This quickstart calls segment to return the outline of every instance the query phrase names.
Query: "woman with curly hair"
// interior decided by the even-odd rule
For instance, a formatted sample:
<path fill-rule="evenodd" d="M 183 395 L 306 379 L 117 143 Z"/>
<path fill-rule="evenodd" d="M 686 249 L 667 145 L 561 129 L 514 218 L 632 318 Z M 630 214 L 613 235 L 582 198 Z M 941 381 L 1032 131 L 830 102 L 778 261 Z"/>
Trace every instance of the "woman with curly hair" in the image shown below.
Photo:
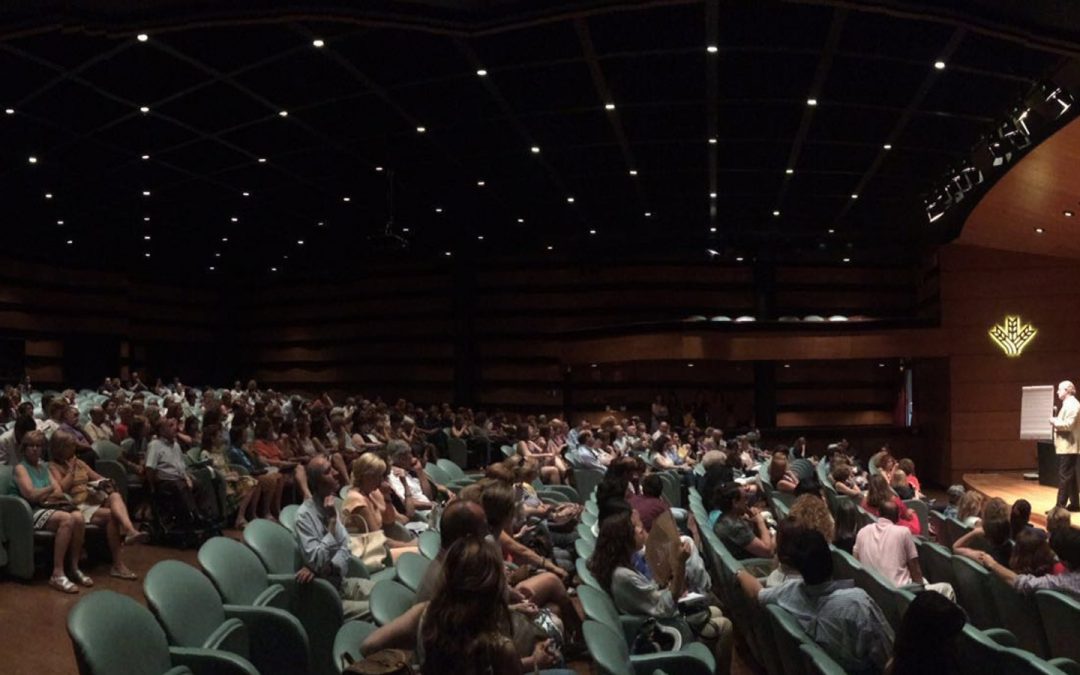
<path fill-rule="evenodd" d="M 900 498 L 893 492 L 884 476 L 880 474 L 872 474 L 870 478 L 866 498 L 862 507 L 876 518 L 880 515 L 880 506 L 887 501 L 891 501 L 896 504 L 899 515 L 898 523 L 910 530 L 913 535 L 917 536 L 921 534 L 921 525 L 915 513 L 909 510 Z"/>
<path fill-rule="evenodd" d="M 835 525 L 831 514 L 823 499 L 813 494 L 804 494 L 797 498 L 790 509 L 789 516 L 800 526 L 818 531 L 825 537 L 826 541 L 831 543 L 834 539 Z"/>

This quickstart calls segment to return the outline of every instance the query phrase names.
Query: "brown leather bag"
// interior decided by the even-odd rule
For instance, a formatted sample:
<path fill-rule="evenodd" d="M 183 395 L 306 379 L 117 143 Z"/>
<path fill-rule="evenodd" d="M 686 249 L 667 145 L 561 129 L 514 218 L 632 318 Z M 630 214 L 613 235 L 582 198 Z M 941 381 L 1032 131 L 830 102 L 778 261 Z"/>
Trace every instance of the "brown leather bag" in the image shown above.
<path fill-rule="evenodd" d="M 345 673 L 364 675 L 416 675 L 407 652 L 393 649 L 386 649 L 375 653 L 359 661 L 353 662 L 345 669 Z"/>

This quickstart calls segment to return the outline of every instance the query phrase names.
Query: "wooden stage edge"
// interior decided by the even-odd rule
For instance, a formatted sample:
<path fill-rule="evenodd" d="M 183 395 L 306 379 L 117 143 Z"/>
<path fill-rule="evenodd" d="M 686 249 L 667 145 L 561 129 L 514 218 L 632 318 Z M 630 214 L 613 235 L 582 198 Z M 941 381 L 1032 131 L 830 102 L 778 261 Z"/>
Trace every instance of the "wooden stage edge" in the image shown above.
<path fill-rule="evenodd" d="M 963 475 L 962 479 L 966 489 L 973 489 L 988 497 L 1000 497 L 1010 504 L 1021 498 L 1029 501 L 1032 506 L 1031 523 L 1045 528 L 1046 522 L 1045 514 L 1056 504 L 1057 489 L 1040 485 L 1037 481 L 1024 479 L 1021 473 L 1014 473 L 972 473 Z M 1080 513 L 1073 514 L 1072 523 L 1073 528 L 1080 528 Z"/>

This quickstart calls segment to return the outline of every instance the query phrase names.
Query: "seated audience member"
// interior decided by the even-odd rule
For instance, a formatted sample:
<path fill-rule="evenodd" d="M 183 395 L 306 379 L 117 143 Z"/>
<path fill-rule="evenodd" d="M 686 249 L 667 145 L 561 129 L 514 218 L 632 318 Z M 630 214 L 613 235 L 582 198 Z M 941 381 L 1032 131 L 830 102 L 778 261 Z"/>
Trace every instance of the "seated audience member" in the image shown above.
<path fill-rule="evenodd" d="M 218 518 L 216 497 L 209 482 L 196 479 L 188 472 L 184 456 L 176 439 L 177 428 L 175 419 L 161 418 L 157 425 L 158 435 L 149 445 L 144 466 L 149 470 L 147 474 L 162 497 L 175 501 L 178 508 L 178 518 L 187 524 L 196 523 L 214 523 Z"/>
<path fill-rule="evenodd" d="M 802 577 L 772 588 L 764 588 L 752 574 L 744 570 L 738 572 L 736 578 L 747 596 L 764 606 L 774 604 L 790 612 L 812 639 L 848 673 L 881 673 L 892 652 L 893 632 L 880 609 L 864 590 L 853 587 L 851 580 L 833 581 L 832 554 L 823 536 L 815 530 L 801 529 L 791 534 L 791 561 Z"/>
<path fill-rule="evenodd" d="M 607 590 L 621 613 L 639 616 L 647 616 L 676 622 L 686 637 L 693 634 L 688 625 L 680 621 L 679 600 L 687 593 L 686 564 L 692 553 L 691 547 L 684 541 L 672 566 L 672 577 L 666 588 L 659 587 L 657 583 L 637 570 L 633 561 L 634 553 L 644 547 L 647 535 L 636 513 L 623 511 L 602 521 L 594 552 L 587 565 L 602 587 Z M 730 667 L 732 632 L 732 623 L 716 608 L 709 608 L 710 616 L 705 626 L 696 628 L 694 632 L 705 640 L 717 642 L 714 647 L 717 657 L 717 672 L 728 672 Z"/>
<path fill-rule="evenodd" d="M 954 553 L 975 559 L 983 552 L 989 553 L 999 564 L 1007 566 L 1011 557 L 1013 543 L 1010 536 L 1009 506 L 1001 498 L 993 498 L 985 503 L 982 518 L 979 525 L 952 544 Z"/>
<path fill-rule="evenodd" d="M 974 490 L 964 492 L 958 503 L 956 517 L 965 527 L 972 528 L 979 524 L 981 517 L 985 501 L 984 495 Z"/>
<path fill-rule="evenodd" d="M 655 518 L 666 512 L 670 512 L 671 506 L 662 496 L 663 482 L 658 474 L 648 474 L 641 481 L 642 495 L 632 494 L 627 500 L 631 507 L 638 515 L 646 532 L 650 531 Z"/>
<path fill-rule="evenodd" d="M 586 430 L 581 432 L 577 439 L 577 445 L 574 452 L 578 465 L 583 469 L 599 471 L 605 471 L 612 460 L 611 456 L 597 447 L 597 441 L 591 431 Z"/>
<path fill-rule="evenodd" d="M 1052 539 L 1056 531 L 1071 528 L 1071 513 L 1065 508 L 1061 506 L 1056 506 L 1047 512 L 1047 531 Z"/>
<path fill-rule="evenodd" d="M 261 490 L 259 481 L 245 465 L 246 473 L 242 473 L 230 463 L 226 446 L 216 443 L 217 429 L 212 425 L 206 425 L 203 431 L 203 439 L 201 443 L 200 461 L 210 461 L 216 473 L 225 481 L 226 497 L 230 513 L 235 509 L 236 515 L 233 524 L 234 529 L 243 530 L 250 519 L 258 518 L 257 509 Z"/>
<path fill-rule="evenodd" d="M 913 535 L 908 529 L 897 524 L 898 512 L 895 503 L 887 502 L 880 507 L 880 514 L 876 522 L 861 529 L 858 533 L 853 551 L 854 556 L 864 565 L 875 570 L 896 587 L 902 587 L 912 584 L 924 585 L 926 589 L 940 593 L 951 600 L 955 600 L 954 590 L 949 583 L 937 583 L 927 584 L 923 576 Z"/>
<path fill-rule="evenodd" d="M 888 501 L 896 504 L 899 516 L 899 523 L 910 530 L 913 535 L 921 535 L 921 525 L 915 513 L 909 510 L 900 498 L 893 492 L 884 476 L 879 473 L 870 476 L 869 486 L 863 508 L 876 517 L 880 515 L 879 508 Z"/>
<path fill-rule="evenodd" d="M 916 494 L 915 490 L 908 481 L 906 473 L 898 467 L 893 473 L 890 486 L 895 494 L 902 500 L 914 499 Z"/>
<path fill-rule="evenodd" d="M 44 395 L 42 398 L 42 409 L 45 414 L 45 419 L 38 422 L 37 426 L 39 431 L 45 434 L 46 439 L 50 438 L 53 432 L 60 427 L 63 421 L 63 417 L 65 412 L 69 406 L 62 398 L 48 399 Z"/>
<path fill-rule="evenodd" d="M 536 428 L 528 424 L 523 424 L 518 427 L 518 437 L 515 449 L 518 455 L 527 460 L 532 459 L 537 462 L 540 467 L 540 478 L 544 484 L 562 484 L 563 473 L 555 463 L 555 453 L 548 451 L 546 447 L 542 447 L 537 441 L 542 441 L 546 446 L 546 441 L 540 437 Z"/>
<path fill-rule="evenodd" d="M 857 485 L 852 474 L 852 467 L 844 461 L 833 466 L 831 472 L 831 476 L 834 487 L 839 494 L 845 496 L 862 498 L 862 491 Z"/>
<path fill-rule="evenodd" d="M 806 437 L 798 437 L 789 450 L 789 455 L 791 459 L 810 459 L 814 456 L 809 452 Z"/>
<path fill-rule="evenodd" d="M 675 437 L 662 435 L 653 440 L 650 456 L 650 460 L 655 469 L 666 470 L 691 471 L 694 463 L 692 458 L 681 453 Z"/>
<path fill-rule="evenodd" d="M 1035 576 L 1043 576 L 1047 574 L 1062 573 L 1066 570 L 1055 558 L 1050 542 L 1048 533 L 1030 526 L 1020 531 L 1014 540 L 1013 551 L 1008 565 L 1010 569 L 1018 574 L 1023 574 Z"/>
<path fill-rule="evenodd" d="M 791 536 L 797 532 L 807 528 L 799 524 L 793 516 L 789 516 L 778 523 L 775 537 L 778 565 L 762 582 L 763 586 L 767 588 L 778 586 L 792 579 L 801 579 L 801 575 L 794 565 L 792 554 L 792 545 L 796 540 Z"/>
<path fill-rule="evenodd" d="M 803 494 L 796 498 L 789 511 L 789 517 L 793 519 L 797 525 L 805 528 L 817 530 L 831 543 L 835 537 L 835 523 L 827 505 L 821 497 L 814 494 Z"/>
<path fill-rule="evenodd" d="M 89 410 L 90 420 L 83 427 L 86 436 L 91 444 L 98 441 L 113 441 L 113 432 L 112 425 L 108 422 L 104 408 L 100 406 L 94 406 Z"/>
<path fill-rule="evenodd" d="M 110 575 L 118 578 L 132 580 L 138 577 L 123 563 L 122 546 L 143 542 L 149 539 L 148 533 L 140 531 L 134 527 L 123 499 L 114 486 L 75 456 L 75 440 L 65 431 L 61 429 L 55 432 L 50 442 L 52 460 L 48 465 L 53 479 L 76 509 L 71 514 L 81 516 L 86 524 L 92 524 L 105 528 L 106 536 L 113 562 Z"/>
<path fill-rule="evenodd" d="M 948 502 L 942 511 L 945 518 L 957 518 L 959 513 L 959 504 L 965 493 L 964 487 L 958 484 L 954 484 L 948 488 L 947 493 Z"/>
<path fill-rule="evenodd" d="M 366 613 L 371 590 L 375 582 L 369 579 L 348 576 L 351 555 L 349 535 L 338 517 L 335 499 L 336 481 L 332 478 L 329 460 L 324 456 L 317 456 L 310 461 L 306 475 L 309 495 L 301 505 L 296 516 L 295 531 L 300 547 L 304 566 L 296 573 L 296 580 L 301 584 L 308 583 L 317 577 L 327 579 L 341 594 L 345 616 L 352 618 Z"/>
<path fill-rule="evenodd" d="M 990 571 L 1022 593 L 1031 594 L 1038 590 L 1056 590 L 1080 600 L 1080 531 L 1070 528 L 1060 530 L 1052 537 L 1050 545 L 1055 553 L 1064 565 L 1065 570 L 1062 574 L 1037 576 L 1030 574 L 1020 574 L 1001 564 L 990 553 L 978 552 L 975 559 Z"/>
<path fill-rule="evenodd" d="M 49 469 L 49 463 L 41 459 L 47 441 L 43 433 L 35 430 L 23 435 L 20 452 L 22 459 L 13 470 L 12 494 L 20 496 L 31 504 L 33 526 L 35 530 L 54 532 L 52 573 L 49 582 L 50 586 L 66 593 L 78 593 L 79 589 L 69 577 L 86 586 L 92 585 L 92 580 L 79 569 L 85 533 L 85 520 L 77 510 L 69 512 L 72 507 Z"/>
<path fill-rule="evenodd" d="M 704 474 L 697 477 L 697 489 L 703 500 L 703 506 L 707 512 L 713 510 L 712 501 L 716 487 L 734 481 L 734 471 L 727 463 L 727 456 L 721 450 L 712 450 L 705 453 L 701 460 L 701 464 L 704 469 Z"/>
<path fill-rule="evenodd" d="M 464 499 L 458 499 L 449 503 L 441 515 L 439 523 L 441 549 L 429 566 L 417 590 L 417 602 L 423 602 L 430 600 L 441 574 L 442 564 L 447 550 L 460 540 L 469 537 L 483 538 L 488 536 L 489 531 L 484 510 L 479 503 Z"/>
<path fill-rule="evenodd" d="M 398 514 L 390 497 L 392 490 L 387 482 L 388 466 L 376 453 L 370 452 L 363 454 L 353 462 L 350 488 L 342 505 L 343 520 L 349 535 L 356 537 L 382 530 L 385 536 L 384 566 L 391 565 L 403 552 L 417 552 L 417 541 L 405 539 L 410 534 L 399 526 L 408 520 Z M 412 503 L 407 482 L 405 486 L 406 503 Z"/>
<path fill-rule="evenodd" d="M 862 528 L 861 516 L 855 503 L 849 499 L 839 499 L 834 520 L 834 533 L 833 546 L 852 554 L 858 531 Z"/>
<path fill-rule="evenodd" d="M 285 456 L 280 447 L 274 439 L 272 423 L 269 418 L 264 417 L 256 421 L 254 429 L 254 440 L 252 448 L 262 462 L 277 469 L 286 488 L 294 485 L 299 488 L 305 500 L 308 496 L 305 466 Z"/>
<path fill-rule="evenodd" d="M 763 512 L 749 507 L 746 496 L 739 485 L 729 485 L 723 488 L 716 502 L 716 506 L 723 513 L 713 527 L 715 533 L 728 548 L 730 552 L 736 559 L 743 560 L 754 557 L 763 558 L 770 558 L 776 553 L 773 538 L 765 522 Z"/>
<path fill-rule="evenodd" d="M 897 468 L 903 471 L 907 482 L 914 491 L 914 498 L 922 499 L 924 497 L 921 491 L 921 483 L 915 473 L 915 466 L 913 460 L 909 458 L 901 458 L 897 464 Z"/>
<path fill-rule="evenodd" d="M 389 457 L 391 468 L 387 481 L 392 491 L 396 506 L 400 503 L 401 509 L 408 518 L 412 518 L 416 510 L 427 511 L 433 508 L 437 496 L 435 487 L 414 457 L 411 447 L 404 440 L 393 439 L 387 443 L 386 452 Z M 427 490 L 423 489 L 426 483 Z"/>
<path fill-rule="evenodd" d="M 1018 499 L 1012 505 L 1009 518 L 1010 522 L 1010 537 L 1015 540 L 1023 530 L 1030 528 L 1031 503 L 1024 499 Z"/>
<path fill-rule="evenodd" d="M 57 430 L 62 430 L 71 436 L 74 443 L 77 457 L 92 468 L 96 462 L 96 454 L 92 447 L 89 439 L 78 426 L 78 422 L 80 414 L 78 409 L 73 405 L 67 405 L 62 412 L 61 423 Z"/>
<path fill-rule="evenodd" d="M 29 416 L 18 416 L 12 428 L 0 434 L 0 465 L 7 465 L 14 466 L 19 464 L 22 458 L 19 450 L 22 440 L 26 433 L 36 430 L 36 424 L 33 418 Z"/>
<path fill-rule="evenodd" d="M 787 449 L 783 448 L 777 448 L 773 453 L 769 464 L 768 471 L 770 482 L 777 491 L 794 494 L 799 484 L 799 478 L 789 469 L 788 454 Z"/>
<path fill-rule="evenodd" d="M 963 610 L 943 595 L 936 593 L 917 593 L 904 615 L 894 645 L 893 657 L 885 668 L 885 675 L 960 675 L 963 671 L 956 646 L 956 639 L 965 625 L 967 618 Z"/>

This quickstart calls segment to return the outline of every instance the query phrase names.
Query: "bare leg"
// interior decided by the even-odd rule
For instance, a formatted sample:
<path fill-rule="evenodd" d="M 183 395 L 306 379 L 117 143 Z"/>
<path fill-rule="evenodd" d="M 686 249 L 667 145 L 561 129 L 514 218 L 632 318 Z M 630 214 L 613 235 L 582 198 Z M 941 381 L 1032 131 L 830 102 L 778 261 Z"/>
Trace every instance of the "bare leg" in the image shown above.
<path fill-rule="evenodd" d="M 107 508 L 112 514 L 118 526 L 120 534 L 127 535 L 138 534 L 138 530 L 134 526 L 130 518 L 128 510 L 120 494 L 115 492 L 109 496 L 107 503 Z"/>
<path fill-rule="evenodd" d="M 257 484 L 249 490 L 246 495 L 242 498 L 237 507 L 237 514 L 234 523 L 234 527 L 239 529 L 246 525 L 247 520 L 246 517 L 249 507 L 258 495 L 259 491 Z"/>
<path fill-rule="evenodd" d="M 277 489 L 276 481 L 274 477 L 270 475 L 265 475 L 260 478 L 260 501 L 261 499 L 260 509 L 261 517 L 267 518 L 272 516 L 271 509 L 274 495 Z"/>
<path fill-rule="evenodd" d="M 305 500 L 312 498 L 307 483 L 306 472 L 303 465 L 297 465 L 294 474 L 294 479 L 302 494 L 302 498 Z"/>
<path fill-rule="evenodd" d="M 71 518 L 71 526 L 72 530 L 71 541 L 68 551 L 68 561 L 71 571 L 78 571 L 85 537 L 85 522 L 83 516 L 77 511 L 72 513 Z"/>
<path fill-rule="evenodd" d="M 334 453 L 331 457 L 331 463 L 333 467 L 338 473 L 342 480 L 347 483 L 350 479 L 350 474 L 345 462 L 340 453 Z"/>
<path fill-rule="evenodd" d="M 65 576 L 65 557 L 70 545 L 73 531 L 71 514 L 63 511 L 57 511 L 52 515 L 47 523 L 47 529 L 55 531 L 54 546 L 54 555 L 52 577 Z"/>
<path fill-rule="evenodd" d="M 280 514 L 282 507 L 282 502 L 284 490 L 287 482 L 282 474 L 278 473 L 277 476 L 277 483 L 271 508 L 272 514 L 275 518 L 280 518 Z"/>
<path fill-rule="evenodd" d="M 560 484 L 560 476 L 557 468 L 553 466 L 546 466 L 541 468 L 540 473 L 542 482 L 546 484 Z"/>
<path fill-rule="evenodd" d="M 545 572 L 529 578 L 519 583 L 516 588 L 526 588 L 531 594 L 532 602 L 538 606 L 553 605 L 558 608 L 558 613 L 567 630 L 567 639 L 580 635 L 581 623 L 581 618 L 568 595 L 562 581 L 554 574 Z"/>
<path fill-rule="evenodd" d="M 116 570 L 127 570 L 122 561 L 122 550 L 120 533 L 118 519 L 115 513 L 106 508 L 102 507 L 97 510 L 92 518 L 92 523 L 99 526 L 104 526 L 106 530 L 106 536 L 108 544 L 113 560 L 113 568 Z"/>

